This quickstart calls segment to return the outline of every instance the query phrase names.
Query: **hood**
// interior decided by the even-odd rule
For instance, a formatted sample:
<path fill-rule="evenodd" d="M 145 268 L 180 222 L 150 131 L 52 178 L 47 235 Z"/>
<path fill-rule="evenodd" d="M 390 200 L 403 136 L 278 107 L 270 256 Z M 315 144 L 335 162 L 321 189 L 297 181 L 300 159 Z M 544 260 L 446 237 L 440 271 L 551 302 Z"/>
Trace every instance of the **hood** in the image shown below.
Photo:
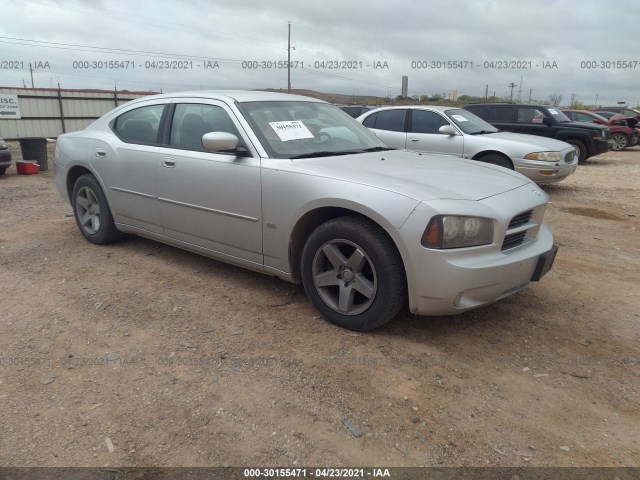
<path fill-rule="evenodd" d="M 608 129 L 608 126 L 604 125 L 599 125 L 594 123 L 586 122 L 576 122 L 572 121 L 567 123 L 559 123 L 558 126 L 565 128 L 575 128 L 584 129 L 592 131 L 597 134 L 601 133 L 603 129 Z"/>
<path fill-rule="evenodd" d="M 506 192 L 527 184 L 533 184 L 526 177 L 505 168 L 470 160 L 464 160 L 456 157 L 398 150 L 306 159 L 286 160 L 286 167 L 279 165 L 278 169 L 321 176 L 362 184 L 395 192 L 419 201 L 425 201 L 437 199 L 479 200 Z"/>
<path fill-rule="evenodd" d="M 638 124 L 639 122 L 636 118 L 622 115 L 613 115 L 609 120 L 609 124 L 610 128 L 616 126 L 621 126 L 614 123 L 612 122 L 617 122 L 624 121 L 627 126 L 631 128 L 635 128 Z"/>
<path fill-rule="evenodd" d="M 518 142 L 529 147 L 531 152 L 550 151 L 562 151 L 573 147 L 565 142 L 550 138 L 540 136 L 507 132 L 500 132 L 496 133 L 481 135 L 473 135 L 473 137 L 483 137 L 491 140 L 497 143 L 502 143 L 503 141 L 514 142 Z"/>

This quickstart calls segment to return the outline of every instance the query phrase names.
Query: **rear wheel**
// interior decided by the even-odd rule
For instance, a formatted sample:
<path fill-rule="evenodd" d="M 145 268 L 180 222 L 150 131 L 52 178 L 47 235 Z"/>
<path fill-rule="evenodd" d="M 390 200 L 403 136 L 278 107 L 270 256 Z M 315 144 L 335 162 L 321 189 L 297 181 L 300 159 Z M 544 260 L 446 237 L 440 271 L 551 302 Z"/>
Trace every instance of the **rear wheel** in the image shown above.
<path fill-rule="evenodd" d="M 0 176 L 4 175 L 6 171 L 7 167 L 0 167 Z"/>
<path fill-rule="evenodd" d="M 122 234 L 116 228 L 105 196 L 100 185 L 94 176 L 89 174 L 86 174 L 79 177 L 75 182 L 72 193 L 72 205 L 76 222 L 81 232 L 86 239 L 92 243 L 97 244 L 105 244 L 110 243 L 120 238 Z"/>
<path fill-rule="evenodd" d="M 513 170 L 513 166 L 511 162 L 505 157 L 497 154 L 487 154 L 482 156 L 477 160 L 479 161 L 492 164 Z"/>
<path fill-rule="evenodd" d="M 353 216 L 345 216 L 330 220 L 318 227 L 309 237 L 302 252 L 301 276 L 306 291 L 312 303 L 327 320 L 342 327 L 358 331 L 372 330 L 391 320 L 400 310 L 406 301 L 406 284 L 402 260 L 394 244 L 379 227 L 365 219 Z"/>
<path fill-rule="evenodd" d="M 612 149 L 615 151 L 623 150 L 629 146 L 629 139 L 625 134 L 621 133 L 616 133 L 612 135 L 613 145 Z"/>
<path fill-rule="evenodd" d="M 587 149 L 585 145 L 582 141 L 573 139 L 569 139 L 565 140 L 565 142 L 570 144 L 571 145 L 576 149 L 578 158 L 578 162 L 583 162 L 587 157 Z"/>

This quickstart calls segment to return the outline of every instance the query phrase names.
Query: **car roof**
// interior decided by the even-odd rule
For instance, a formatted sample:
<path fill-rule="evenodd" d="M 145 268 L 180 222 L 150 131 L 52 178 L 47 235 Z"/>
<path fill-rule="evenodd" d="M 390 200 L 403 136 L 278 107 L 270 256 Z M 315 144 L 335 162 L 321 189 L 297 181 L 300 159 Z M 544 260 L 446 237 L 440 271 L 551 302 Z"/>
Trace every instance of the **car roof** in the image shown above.
<path fill-rule="evenodd" d="M 374 110 L 378 111 L 382 110 L 403 109 L 423 109 L 436 111 L 440 112 L 444 112 L 448 110 L 457 109 L 463 109 L 460 107 L 443 106 L 425 105 L 401 105 L 399 106 L 393 106 L 379 107 Z"/>
<path fill-rule="evenodd" d="M 265 101 L 302 101 L 307 102 L 328 103 L 322 100 L 310 97 L 285 93 L 275 92 L 244 90 L 207 90 L 199 91 L 193 91 L 175 92 L 143 97 L 140 99 L 148 100 L 152 99 L 173 98 L 197 98 L 222 100 L 242 103 L 246 102 Z"/>

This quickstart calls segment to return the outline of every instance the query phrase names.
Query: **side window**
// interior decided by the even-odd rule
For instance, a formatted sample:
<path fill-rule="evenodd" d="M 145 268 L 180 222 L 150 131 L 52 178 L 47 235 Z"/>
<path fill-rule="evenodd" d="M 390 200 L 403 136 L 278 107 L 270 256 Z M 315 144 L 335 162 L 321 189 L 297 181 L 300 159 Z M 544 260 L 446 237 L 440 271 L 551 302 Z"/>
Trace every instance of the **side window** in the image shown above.
<path fill-rule="evenodd" d="M 162 115 L 165 105 L 154 105 L 131 110 L 117 117 L 112 127 L 121 140 L 128 143 L 151 145 L 160 145 L 159 130 Z"/>
<path fill-rule="evenodd" d="M 404 132 L 405 121 L 407 110 L 403 109 L 398 109 L 396 110 L 387 110 L 379 112 L 376 119 L 374 128 L 377 129 L 391 131 Z"/>
<path fill-rule="evenodd" d="M 583 122 L 594 122 L 593 118 L 587 115 L 579 113 L 575 113 L 573 117 L 571 117 L 571 119 L 576 121 Z"/>
<path fill-rule="evenodd" d="M 439 134 L 439 128 L 444 125 L 449 125 L 448 121 L 440 115 L 434 112 L 422 110 L 412 110 L 411 132 L 415 133 L 434 134 Z"/>
<path fill-rule="evenodd" d="M 506 106 L 497 106 L 493 107 L 488 107 L 487 122 L 514 122 L 514 118 L 513 114 L 514 110 L 512 107 Z"/>
<path fill-rule="evenodd" d="M 546 116 L 542 112 L 534 108 L 521 107 L 523 108 L 518 108 L 518 112 L 517 123 L 542 123 L 542 119 Z"/>
<path fill-rule="evenodd" d="M 200 104 L 177 104 L 175 110 L 171 127 L 170 145 L 176 147 L 188 150 L 205 151 L 202 142 L 202 137 L 205 133 L 214 132 L 223 132 L 235 134 L 240 140 L 239 134 L 233 122 L 225 110 L 221 107 L 212 105 Z"/>
<path fill-rule="evenodd" d="M 364 119 L 363 124 L 365 127 L 370 128 L 374 128 L 374 127 L 378 113 L 373 113 L 375 114 L 370 115 Z"/>

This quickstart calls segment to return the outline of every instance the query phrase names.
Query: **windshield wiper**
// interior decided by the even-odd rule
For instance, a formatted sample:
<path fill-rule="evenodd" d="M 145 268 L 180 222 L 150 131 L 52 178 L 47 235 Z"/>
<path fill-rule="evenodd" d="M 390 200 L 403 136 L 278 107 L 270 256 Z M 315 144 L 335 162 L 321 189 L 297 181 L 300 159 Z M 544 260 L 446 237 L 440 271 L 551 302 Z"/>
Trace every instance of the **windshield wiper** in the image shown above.
<path fill-rule="evenodd" d="M 357 152 L 353 152 L 355 153 L 366 152 L 388 151 L 391 150 L 397 150 L 394 148 L 386 147 L 376 146 L 378 147 L 373 147 L 361 150 Z"/>
<path fill-rule="evenodd" d="M 494 133 L 498 133 L 498 130 L 490 131 L 486 130 L 483 130 L 479 131 L 471 133 L 471 135 L 486 134 Z"/>
<path fill-rule="evenodd" d="M 369 152 L 386 151 L 391 150 L 395 150 L 394 148 L 384 147 L 378 146 L 360 150 L 340 151 L 326 151 L 312 152 L 298 155 L 290 157 L 290 159 L 297 159 L 317 157 L 336 156 L 356 154 Z"/>
<path fill-rule="evenodd" d="M 316 152 L 312 152 L 293 156 L 288 158 L 292 159 L 297 159 L 317 157 L 322 157 L 333 156 L 344 155 L 354 153 L 347 151 L 348 152 L 324 151 L 320 151 Z"/>

